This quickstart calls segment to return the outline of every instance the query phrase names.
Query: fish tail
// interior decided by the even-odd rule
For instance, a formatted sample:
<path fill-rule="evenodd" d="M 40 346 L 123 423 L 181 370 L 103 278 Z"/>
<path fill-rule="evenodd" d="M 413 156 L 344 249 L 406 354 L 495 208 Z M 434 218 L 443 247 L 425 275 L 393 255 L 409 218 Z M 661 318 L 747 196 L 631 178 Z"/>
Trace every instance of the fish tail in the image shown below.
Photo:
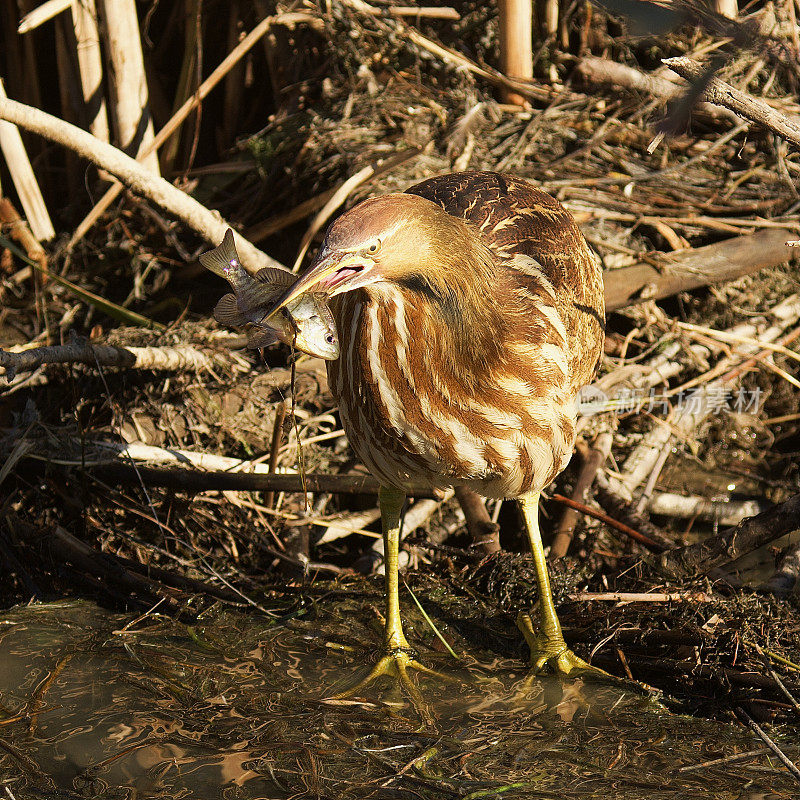
<path fill-rule="evenodd" d="M 215 249 L 199 255 L 199 262 L 207 269 L 222 277 L 226 277 L 226 269 L 230 267 L 233 261 L 239 262 L 238 254 L 235 246 L 233 233 L 232 229 L 228 228 L 222 241 Z"/>

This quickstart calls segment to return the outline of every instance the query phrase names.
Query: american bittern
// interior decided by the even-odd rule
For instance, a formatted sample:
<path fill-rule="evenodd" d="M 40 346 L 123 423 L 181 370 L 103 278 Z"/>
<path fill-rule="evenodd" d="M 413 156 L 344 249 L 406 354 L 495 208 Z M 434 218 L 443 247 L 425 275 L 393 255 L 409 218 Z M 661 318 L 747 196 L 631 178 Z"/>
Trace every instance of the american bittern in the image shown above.
<path fill-rule="evenodd" d="M 413 658 L 402 627 L 398 595 L 397 560 L 401 511 L 408 488 L 425 483 L 438 487 L 464 485 L 489 498 L 518 498 L 530 542 L 539 586 L 539 630 L 525 613 L 517 620 L 531 648 L 531 664 L 537 671 L 547 666 L 563 673 L 590 668 L 567 648 L 554 607 L 538 521 L 538 496 L 570 460 L 576 434 L 576 393 L 592 379 L 601 352 L 604 324 L 602 267 L 569 213 L 553 198 L 519 178 L 488 172 L 465 172 L 428 179 L 404 192 L 365 200 L 338 218 L 329 228 L 312 266 L 281 300 L 284 305 L 308 290 L 334 296 L 333 310 L 341 342 L 341 358 L 328 364 L 331 388 L 339 403 L 343 424 L 356 454 L 379 480 L 386 564 L 386 655 L 372 675 L 394 670 L 408 688 L 407 667 L 422 668 Z"/>

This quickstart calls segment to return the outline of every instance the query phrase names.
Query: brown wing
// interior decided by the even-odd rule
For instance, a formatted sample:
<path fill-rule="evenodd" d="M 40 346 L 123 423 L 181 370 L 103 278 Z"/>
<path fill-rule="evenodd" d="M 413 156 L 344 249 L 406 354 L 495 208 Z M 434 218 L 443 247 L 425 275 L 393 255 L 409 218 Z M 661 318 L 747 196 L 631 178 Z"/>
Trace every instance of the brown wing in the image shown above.
<path fill-rule="evenodd" d="M 558 288 L 581 270 L 570 269 L 569 259 L 564 258 L 565 254 L 588 249 L 586 242 L 572 217 L 557 200 L 524 180 L 514 176 L 485 171 L 473 171 L 438 176 L 419 183 L 405 191 L 433 201 L 449 214 L 464 220 L 476 227 L 485 243 L 502 259 L 522 254 L 539 262 L 549 280 Z"/>
<path fill-rule="evenodd" d="M 449 214 L 464 220 L 474 227 L 494 254 L 498 262 L 516 271 L 521 284 L 529 286 L 531 291 L 542 297 L 543 278 L 551 284 L 556 296 L 554 305 L 562 318 L 569 338 L 583 342 L 584 346 L 573 351 L 571 371 L 576 384 L 589 383 L 599 358 L 604 328 L 604 304 L 602 274 L 599 259 L 590 247 L 571 215 L 555 198 L 518 177 L 492 172 L 471 171 L 434 177 L 405 190 L 434 202 Z"/>

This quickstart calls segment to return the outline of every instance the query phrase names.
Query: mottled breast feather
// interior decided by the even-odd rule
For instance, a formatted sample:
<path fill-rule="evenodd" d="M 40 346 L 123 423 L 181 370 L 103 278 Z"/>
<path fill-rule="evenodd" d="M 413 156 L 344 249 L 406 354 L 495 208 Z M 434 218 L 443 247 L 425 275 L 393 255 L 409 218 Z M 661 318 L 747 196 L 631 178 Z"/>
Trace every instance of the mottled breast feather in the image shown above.
<path fill-rule="evenodd" d="M 591 379 L 601 352 L 604 318 L 602 276 L 599 263 L 571 216 L 555 199 L 519 178 L 488 172 L 468 172 L 432 178 L 407 190 L 467 224 L 460 236 L 475 235 L 473 242 L 442 240 L 436 246 L 456 255 L 454 279 L 473 286 L 472 294 L 458 293 L 458 302 L 485 304 L 494 316 L 473 315 L 470 329 L 481 358 L 474 364 L 469 349 L 412 273 L 407 280 L 389 281 L 335 298 L 333 308 L 342 344 L 340 360 L 328 363 L 331 389 L 339 401 L 343 424 L 360 459 L 383 484 L 404 487 L 414 484 L 466 485 L 487 496 L 510 497 L 544 488 L 567 464 L 575 441 L 575 395 Z M 461 255 L 476 252 L 475 243 L 493 261 L 488 271 Z M 442 213 L 430 206 L 429 222 Z M 421 262 L 420 272 L 433 266 Z M 425 215 L 424 207 L 412 212 Z"/>

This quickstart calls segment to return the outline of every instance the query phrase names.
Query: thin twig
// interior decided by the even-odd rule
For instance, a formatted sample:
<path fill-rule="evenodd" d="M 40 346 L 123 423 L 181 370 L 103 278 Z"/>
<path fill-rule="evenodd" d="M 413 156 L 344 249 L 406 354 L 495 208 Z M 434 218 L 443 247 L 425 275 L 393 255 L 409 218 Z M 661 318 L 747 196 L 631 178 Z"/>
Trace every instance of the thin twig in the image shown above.
<path fill-rule="evenodd" d="M 794 351 L 782 345 L 763 341 L 750 337 L 739 335 L 734 332 L 718 330 L 699 325 L 686 323 L 676 319 L 675 325 L 683 330 L 699 332 L 717 339 L 723 341 L 743 343 L 757 346 L 788 357 L 796 361 L 800 361 L 800 353 Z"/>
<path fill-rule="evenodd" d="M 769 753 L 772 752 L 770 748 L 761 748 L 761 749 L 738 753 L 723 757 L 702 762 L 698 764 L 692 764 L 681 767 L 677 770 L 680 773 L 691 772 L 701 770 L 710 767 L 733 763 Z M 796 747 L 791 748 L 796 750 Z"/>
<path fill-rule="evenodd" d="M 347 199 L 355 189 L 372 178 L 380 171 L 387 171 L 414 158 L 422 152 L 421 148 L 416 147 L 405 150 L 375 164 L 363 168 L 342 183 L 330 197 L 312 221 L 305 233 L 298 250 L 293 267 L 294 272 L 298 270 L 313 238 L 335 212 Z"/>
<path fill-rule="evenodd" d="M 453 7 L 409 6 L 373 6 L 363 0 L 343 0 L 347 5 L 359 12 L 375 16 L 384 16 L 387 12 L 391 15 L 424 18 L 431 18 L 455 21 L 460 19 L 460 15 Z"/>
<path fill-rule="evenodd" d="M 641 544 L 652 552 L 657 553 L 663 552 L 665 548 L 660 543 L 620 522 L 614 519 L 602 511 L 594 509 L 582 503 L 577 502 L 560 494 L 553 494 L 552 499 L 577 510 L 586 515 L 597 519 L 612 528 L 622 533 Z"/>
<path fill-rule="evenodd" d="M 583 461 L 583 465 L 576 481 L 572 496 L 573 501 L 581 503 L 586 499 L 587 492 L 591 488 L 599 469 L 603 466 L 610 453 L 613 438 L 611 432 L 601 432 L 595 439 L 591 446 L 587 446 L 580 450 Z M 568 506 L 561 518 L 557 530 L 550 547 L 550 559 L 556 559 L 566 555 L 573 538 L 579 512 L 574 506 Z"/>
<path fill-rule="evenodd" d="M 782 692 L 789 701 L 796 712 L 800 713 L 800 703 L 790 691 L 783 682 L 781 678 L 773 668 L 769 656 L 762 650 L 760 646 L 756 644 L 755 648 L 757 652 L 763 659 L 770 674 Z"/>
<path fill-rule="evenodd" d="M 93 446 L 97 448 L 94 453 L 88 452 L 85 457 L 71 459 L 42 453 L 27 453 L 23 460 L 43 461 L 50 464 L 83 468 L 90 472 L 96 469 L 105 481 L 133 482 L 139 484 L 139 475 L 146 484 L 190 492 L 213 491 L 252 491 L 303 492 L 303 481 L 300 475 L 288 473 L 270 473 L 265 465 L 222 456 L 177 449 L 171 450 L 136 443 L 125 445 L 94 442 Z M 327 492 L 345 494 L 377 494 L 380 484 L 369 475 L 346 475 L 306 474 L 305 480 L 309 493 Z M 423 485 L 409 489 L 409 494 L 419 498 L 440 498 L 442 493 Z M 154 463 L 169 464 L 174 468 L 168 469 L 145 465 Z M 130 458 L 135 464 L 127 463 Z M 233 470 L 251 470 L 246 472 Z"/>
<path fill-rule="evenodd" d="M 592 600 L 624 603 L 647 602 L 661 603 L 666 602 L 709 602 L 712 598 L 704 592 L 685 592 L 663 593 L 656 592 L 648 593 L 620 592 L 578 592 L 568 595 L 570 600 L 579 601 L 588 601 Z"/>
<path fill-rule="evenodd" d="M 283 436 L 283 427 L 287 412 L 287 401 L 278 404 L 275 410 L 275 417 L 274 421 L 269 454 L 268 465 L 269 472 L 274 473 L 276 470 L 280 448 Z M 275 495 L 274 491 L 268 491 L 264 497 L 264 504 L 268 507 L 273 507 Z"/>
<path fill-rule="evenodd" d="M 800 782 L 800 770 L 774 741 L 752 718 L 740 705 L 735 710 L 737 717 L 745 724 L 759 737 L 784 765 L 795 778 Z"/>

